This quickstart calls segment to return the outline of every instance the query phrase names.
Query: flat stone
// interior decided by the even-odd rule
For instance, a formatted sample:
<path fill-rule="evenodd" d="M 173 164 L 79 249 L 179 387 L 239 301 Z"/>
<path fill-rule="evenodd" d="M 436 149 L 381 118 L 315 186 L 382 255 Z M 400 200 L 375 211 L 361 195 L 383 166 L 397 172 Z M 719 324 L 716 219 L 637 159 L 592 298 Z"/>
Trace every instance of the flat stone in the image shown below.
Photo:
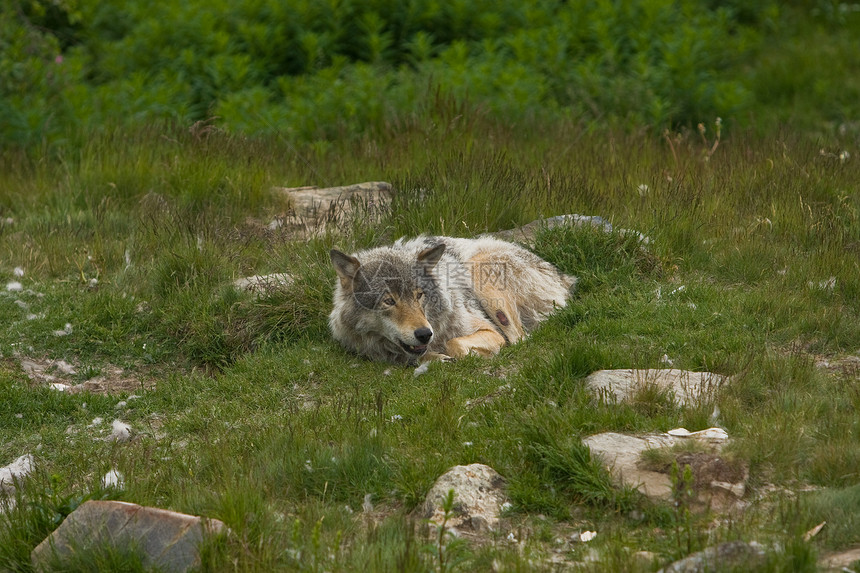
<path fill-rule="evenodd" d="M 426 496 L 423 508 L 424 516 L 438 525 L 442 524 L 444 517 L 442 505 L 449 491 L 454 490 L 453 518 L 445 525 L 459 531 L 486 532 L 497 528 L 502 505 L 508 500 L 505 491 L 505 480 L 492 468 L 483 464 L 472 464 L 464 466 L 455 466 L 439 477 Z"/>
<path fill-rule="evenodd" d="M 748 569 L 752 570 L 755 564 L 763 560 L 765 556 L 765 551 L 762 545 L 756 542 L 731 541 L 707 548 L 702 551 L 692 554 L 685 558 L 675 562 L 662 569 L 657 573 L 707 573 L 715 571 Z"/>
<path fill-rule="evenodd" d="M 300 215 L 307 216 L 327 211 L 335 204 L 341 202 L 347 202 L 353 199 L 360 199 L 388 203 L 387 194 L 391 192 L 391 184 L 386 182 L 375 181 L 342 186 L 323 188 L 312 186 L 293 188 L 284 188 L 278 189 L 289 197 L 293 209 Z"/>
<path fill-rule="evenodd" d="M 668 435 L 653 434 L 642 436 L 634 436 L 611 432 L 607 432 L 586 437 L 583 441 L 603 462 L 617 484 L 636 488 L 643 494 L 652 499 L 669 499 L 672 494 L 672 484 L 668 474 L 640 468 L 638 464 L 641 454 L 648 449 L 670 447 L 676 443 L 676 438 Z"/>
<path fill-rule="evenodd" d="M 525 244 L 533 243 L 536 235 L 539 231 L 564 226 L 574 226 L 578 227 L 589 226 L 601 229 L 607 232 L 611 232 L 613 228 L 611 224 L 600 216 L 590 216 L 575 214 L 567 214 L 536 220 L 522 226 L 512 229 L 501 231 L 491 234 L 500 239 L 519 242 Z"/>
<path fill-rule="evenodd" d="M 825 570 L 844 571 L 856 562 L 860 561 L 860 547 L 857 547 L 843 551 L 827 554 L 820 559 L 818 565 L 821 570 Z"/>
<path fill-rule="evenodd" d="M 294 278 L 288 273 L 274 273 L 265 275 L 256 275 L 240 278 L 233 281 L 233 285 L 239 290 L 243 290 L 259 296 L 266 295 L 273 291 L 283 289 L 290 286 L 294 282 Z"/>
<path fill-rule="evenodd" d="M 34 549 L 30 556 L 35 571 L 47 571 L 53 558 L 61 560 L 77 551 L 106 546 L 120 550 L 130 547 L 138 548 L 144 568 L 158 568 L 166 573 L 176 573 L 188 571 L 200 565 L 199 544 L 208 536 L 225 530 L 223 522 L 157 508 L 145 507 L 127 502 L 90 500 L 80 506 L 66 518 L 56 530 Z"/>
<path fill-rule="evenodd" d="M 518 242 L 522 244 L 533 244 L 537 233 L 545 229 L 568 226 L 579 227 L 591 227 L 602 230 L 608 233 L 615 231 L 612 224 L 602 217 L 577 214 L 566 214 L 537 220 L 516 228 L 490 234 L 500 239 Z M 617 229 L 618 234 L 626 235 L 636 235 L 642 245 L 646 245 L 650 242 L 649 238 L 636 231 L 628 229 Z"/>
<path fill-rule="evenodd" d="M 688 436 L 680 437 L 669 434 L 650 434 L 639 436 L 608 432 L 585 437 L 582 442 L 604 463 L 616 484 L 634 488 L 653 500 L 667 500 L 673 497 L 673 488 L 671 480 L 672 463 L 668 462 L 665 466 L 657 467 L 642 462 L 642 455 L 646 450 L 670 447 L 690 439 L 697 434 L 705 436 L 697 441 L 710 451 L 680 452 L 672 457 L 680 467 L 690 466 L 694 480 L 693 487 L 696 496 L 690 500 L 691 508 L 698 511 L 707 508 L 720 512 L 740 510 L 746 505 L 740 501 L 745 494 L 748 471 L 747 464 L 727 461 L 718 454 L 724 441 L 715 442 L 708 439 L 709 432 L 687 432 Z"/>
<path fill-rule="evenodd" d="M 612 396 L 619 402 L 631 399 L 639 392 L 649 387 L 655 387 L 661 391 L 671 392 L 678 406 L 694 405 L 700 401 L 713 399 L 717 391 L 728 379 L 724 376 L 708 372 L 696 372 L 674 369 L 620 369 L 616 370 L 599 370 L 586 377 L 585 383 L 594 392 L 607 396 Z"/>
<path fill-rule="evenodd" d="M 360 214 L 364 222 L 371 222 L 380 218 L 390 203 L 392 187 L 390 183 L 379 181 L 373 181 L 344 186 L 321 188 L 311 186 L 292 188 L 276 188 L 275 190 L 286 195 L 289 200 L 291 209 L 287 216 L 275 219 L 269 226 L 270 231 L 280 228 L 302 229 L 311 234 L 328 230 L 339 230 L 356 216 Z"/>

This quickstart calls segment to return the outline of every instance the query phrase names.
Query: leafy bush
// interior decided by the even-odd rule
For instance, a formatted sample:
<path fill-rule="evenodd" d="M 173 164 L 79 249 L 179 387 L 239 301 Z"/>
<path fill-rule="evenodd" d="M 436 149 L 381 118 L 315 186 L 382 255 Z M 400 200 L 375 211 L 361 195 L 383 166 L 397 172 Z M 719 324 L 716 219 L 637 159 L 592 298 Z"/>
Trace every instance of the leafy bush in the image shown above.
<path fill-rule="evenodd" d="M 62 52 L 63 46 L 59 38 L 41 26 L 39 20 L 62 20 L 67 23 L 77 19 L 77 13 L 73 9 L 74 0 L 59 0 L 52 2 L 33 0 L 28 2 L 12 0 L 0 8 L 0 118 L 0 146 L 11 144 L 25 146 L 37 144 L 43 139 L 58 135 L 68 123 L 74 121 L 74 113 L 68 102 L 67 91 L 72 90 L 81 81 L 81 69 L 79 63 L 67 61 Z"/>
<path fill-rule="evenodd" d="M 695 123 L 709 117 L 735 115 L 753 105 L 753 95 L 739 66 L 761 41 L 760 24 L 779 19 L 774 3 L 749 8 L 697 0 L 643 0 L 621 3 L 599 0 L 530 3 L 460 0 L 455 2 L 370 0 L 354 3 L 320 0 L 289 2 L 265 0 L 165 3 L 112 0 L 16 0 L 0 14 L 0 41 L 6 46 L 0 59 L 0 108 L 9 119 L 0 133 L 2 143 L 28 145 L 46 135 L 59 135 L 72 125 L 95 126 L 117 121 L 138 124 L 159 119 L 186 123 L 218 117 L 228 129 L 252 133 L 279 132 L 298 141 L 329 139 L 382 128 L 393 118 L 416 115 L 431 106 L 437 89 L 461 101 L 469 99 L 504 121 L 571 117 L 591 121 L 658 126 Z"/>

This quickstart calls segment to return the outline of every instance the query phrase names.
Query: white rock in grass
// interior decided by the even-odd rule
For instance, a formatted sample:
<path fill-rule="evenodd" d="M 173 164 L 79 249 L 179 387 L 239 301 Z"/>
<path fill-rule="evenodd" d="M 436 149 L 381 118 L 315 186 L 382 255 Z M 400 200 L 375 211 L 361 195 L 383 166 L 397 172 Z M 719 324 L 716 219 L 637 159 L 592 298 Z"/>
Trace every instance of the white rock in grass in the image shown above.
<path fill-rule="evenodd" d="M 691 438 L 709 442 L 720 443 L 727 442 L 729 437 L 727 433 L 724 429 L 717 427 L 712 427 L 707 429 L 693 432 L 688 431 L 686 428 L 678 428 L 670 430 L 667 433 L 672 436 L 682 438 Z"/>
<path fill-rule="evenodd" d="M 274 292 L 288 288 L 293 284 L 295 279 L 289 273 L 274 273 L 266 275 L 256 275 L 237 279 L 232 283 L 236 289 L 246 291 L 259 296 L 267 295 Z"/>
<path fill-rule="evenodd" d="M 0 468 L 0 491 L 14 491 L 14 481 L 22 479 L 32 472 L 34 467 L 34 457 L 30 454 L 25 454 L 17 459 L 9 465 Z"/>
<path fill-rule="evenodd" d="M 439 477 L 427 495 L 423 507 L 424 515 L 437 525 L 443 523 L 444 513 L 441 507 L 450 490 L 454 490 L 454 500 L 453 515 L 448 523 L 453 528 L 459 531 L 484 532 L 496 529 L 499 523 L 501 508 L 507 501 L 506 482 L 493 468 L 482 464 L 472 464 L 467 466 L 455 466 Z"/>
<path fill-rule="evenodd" d="M 50 389 L 61 392 L 64 392 L 68 390 L 71 386 L 63 383 L 55 382 L 50 384 Z"/>
<path fill-rule="evenodd" d="M 23 290 L 23 286 L 20 282 L 16 281 L 12 281 L 8 283 L 7 282 L 6 289 L 7 291 L 12 292 L 19 292 Z"/>
<path fill-rule="evenodd" d="M 22 277 L 24 276 L 24 272 L 23 268 L 19 267 L 15 267 L 13 271 L 13 275 L 17 277 Z"/>
<path fill-rule="evenodd" d="M 717 392 L 728 380 L 725 376 L 707 372 L 696 372 L 674 369 L 620 369 L 616 370 L 602 370 L 594 372 L 586 378 L 585 382 L 588 388 L 599 395 L 607 397 L 613 397 L 620 402 L 634 397 L 637 392 L 652 387 L 662 392 L 670 392 L 678 406 L 686 406 L 712 400 Z"/>
<path fill-rule="evenodd" d="M 639 466 L 640 455 L 646 450 L 673 446 L 675 442 L 674 437 L 657 435 L 633 436 L 610 432 L 584 437 L 583 442 L 588 446 L 593 455 L 597 455 L 608 469 L 617 483 L 636 488 L 642 493 L 652 499 L 667 499 L 671 497 L 672 487 L 670 477 L 666 474 L 641 468 Z"/>
<path fill-rule="evenodd" d="M 104 489 L 114 488 L 115 489 L 123 489 L 125 484 L 125 479 L 123 475 L 115 469 L 112 469 L 104 475 L 101 481 L 101 484 Z"/>
<path fill-rule="evenodd" d="M 124 442 L 130 440 L 132 436 L 132 430 L 131 426 L 119 420 L 114 420 L 112 423 L 112 429 L 111 434 L 107 437 L 108 441 Z"/>

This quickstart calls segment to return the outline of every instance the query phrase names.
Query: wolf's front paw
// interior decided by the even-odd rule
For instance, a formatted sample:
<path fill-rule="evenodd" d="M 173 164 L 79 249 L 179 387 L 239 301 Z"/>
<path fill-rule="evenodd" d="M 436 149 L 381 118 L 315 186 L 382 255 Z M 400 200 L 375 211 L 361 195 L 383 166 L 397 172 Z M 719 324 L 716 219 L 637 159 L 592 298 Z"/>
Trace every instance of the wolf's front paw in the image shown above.
<path fill-rule="evenodd" d="M 434 361 L 453 362 L 455 359 L 449 355 L 440 353 L 428 352 L 421 357 L 420 362 L 423 363 Z"/>

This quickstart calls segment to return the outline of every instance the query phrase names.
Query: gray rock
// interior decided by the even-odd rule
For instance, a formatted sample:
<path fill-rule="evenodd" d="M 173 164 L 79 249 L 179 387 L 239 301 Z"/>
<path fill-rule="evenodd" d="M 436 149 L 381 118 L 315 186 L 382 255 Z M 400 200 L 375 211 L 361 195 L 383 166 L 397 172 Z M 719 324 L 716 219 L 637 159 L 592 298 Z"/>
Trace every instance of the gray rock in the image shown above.
<path fill-rule="evenodd" d="M 720 544 L 690 555 L 661 569 L 659 573 L 706 573 L 742 567 L 752 569 L 756 563 L 761 562 L 765 556 L 764 546 L 756 542 L 733 541 Z"/>
<path fill-rule="evenodd" d="M 575 214 L 567 214 L 536 220 L 525 225 L 516 228 L 493 233 L 494 236 L 501 239 L 515 241 L 527 244 L 533 242 L 536 235 L 540 230 L 569 225 L 578 227 L 587 226 L 591 226 L 605 230 L 610 233 L 613 229 L 610 223 L 601 217 L 597 216 L 590 216 Z"/>
<path fill-rule="evenodd" d="M 30 556 L 35 571 L 48 571 L 53 558 L 60 561 L 78 551 L 105 546 L 120 550 L 135 546 L 139 551 L 145 568 L 158 568 L 167 573 L 185 572 L 200 565 L 199 544 L 208 536 L 226 530 L 222 522 L 150 507 L 145 507 L 130 503 L 115 501 L 98 501 L 91 500 L 83 504 L 70 514 L 54 532 L 34 549 Z"/>
<path fill-rule="evenodd" d="M 621 369 L 617 370 L 601 370 L 593 373 L 586 378 L 586 384 L 593 391 L 606 396 L 612 396 L 619 402 L 631 399 L 639 392 L 649 387 L 655 387 L 660 391 L 671 392 L 676 403 L 681 406 L 697 404 L 700 400 L 713 400 L 718 389 L 727 381 L 725 376 L 707 372 L 696 372 L 674 369 Z"/>
<path fill-rule="evenodd" d="M 233 283 L 236 289 L 246 291 L 258 296 L 263 296 L 275 291 L 289 287 L 294 281 L 293 277 L 287 273 L 273 273 L 275 274 L 257 275 L 236 279 Z"/>
<path fill-rule="evenodd" d="M 0 490 L 9 492 L 14 491 L 14 484 L 15 480 L 21 480 L 32 472 L 34 467 L 34 457 L 30 454 L 25 454 L 16 459 L 15 461 L 8 465 L 0 468 Z"/>
<path fill-rule="evenodd" d="M 846 571 L 855 563 L 860 561 L 860 547 L 856 547 L 851 549 L 826 555 L 820 559 L 818 565 L 820 570 L 827 571 Z"/>
<path fill-rule="evenodd" d="M 446 525 L 460 531 L 484 532 L 496 529 L 498 525 L 501 508 L 507 499 L 505 492 L 505 480 L 491 467 L 481 464 L 473 464 L 465 466 L 455 466 L 439 477 L 427 495 L 423 507 L 424 516 L 433 522 L 440 525 L 443 521 L 442 504 L 450 490 L 454 489 L 454 516 Z"/>
<path fill-rule="evenodd" d="M 288 216 L 273 220 L 269 226 L 270 230 L 286 227 L 299 228 L 311 233 L 327 230 L 337 230 L 360 214 L 365 222 L 375 220 L 386 211 L 390 201 L 392 186 L 386 182 L 376 181 L 336 187 L 320 188 L 313 186 L 293 188 L 277 188 L 276 191 L 285 194 L 290 202 L 291 210 Z"/>
<path fill-rule="evenodd" d="M 536 235 L 540 230 L 566 226 L 585 227 L 590 226 L 609 233 L 615 230 L 610 222 L 599 216 L 592 216 L 576 214 L 566 214 L 537 220 L 517 228 L 491 233 L 495 237 L 506 240 L 514 241 L 525 244 L 532 244 Z M 627 229 L 618 229 L 617 232 L 623 235 L 635 234 L 643 246 L 650 242 L 649 238 L 636 231 Z"/>

